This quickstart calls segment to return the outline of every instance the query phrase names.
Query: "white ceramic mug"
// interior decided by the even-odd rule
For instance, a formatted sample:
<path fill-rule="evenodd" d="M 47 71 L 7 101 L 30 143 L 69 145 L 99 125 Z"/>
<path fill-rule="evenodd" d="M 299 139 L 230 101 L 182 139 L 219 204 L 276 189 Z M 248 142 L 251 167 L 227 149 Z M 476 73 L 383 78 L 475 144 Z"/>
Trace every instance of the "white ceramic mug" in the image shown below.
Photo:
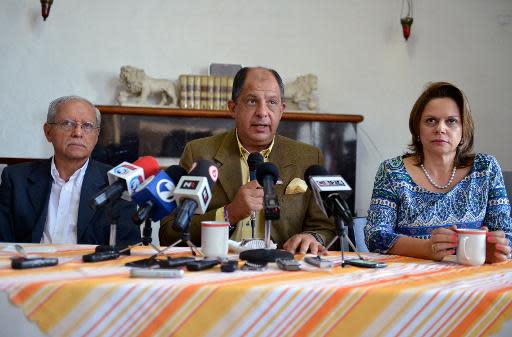
<path fill-rule="evenodd" d="M 484 264 L 486 257 L 486 235 L 487 231 L 478 229 L 457 229 L 458 242 L 457 249 L 457 262 L 461 264 L 475 266 Z"/>
<path fill-rule="evenodd" d="M 228 252 L 228 243 L 229 227 L 229 223 L 225 221 L 202 221 L 201 224 L 201 250 L 203 254 L 207 257 L 226 257 Z"/>

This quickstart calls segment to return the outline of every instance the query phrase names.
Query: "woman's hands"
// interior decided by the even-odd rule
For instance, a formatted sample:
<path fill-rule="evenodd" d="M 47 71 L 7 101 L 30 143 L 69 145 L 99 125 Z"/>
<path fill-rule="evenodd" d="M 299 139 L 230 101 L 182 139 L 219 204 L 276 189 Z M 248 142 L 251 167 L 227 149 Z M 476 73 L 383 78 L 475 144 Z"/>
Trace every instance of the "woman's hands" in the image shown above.
<path fill-rule="evenodd" d="M 510 258 L 511 249 L 509 245 L 509 242 L 505 235 L 504 231 L 495 231 L 493 232 L 488 232 L 486 240 L 487 240 L 486 247 L 486 263 L 492 263 L 501 262 L 506 260 Z M 489 230 L 485 226 L 481 228 L 487 230 Z"/>
<path fill-rule="evenodd" d="M 442 260 L 445 256 L 454 254 L 457 246 L 457 235 L 456 231 L 457 227 L 454 225 L 449 228 L 441 228 L 433 230 L 429 241 L 428 241 L 431 250 L 430 259 L 438 261 Z M 511 250 L 508 239 L 506 237 L 503 231 L 487 232 L 486 255 L 486 263 L 493 263 L 505 261 L 510 258 Z M 484 226 L 482 229 L 488 231 L 488 228 Z"/>
<path fill-rule="evenodd" d="M 446 256 L 455 254 L 458 242 L 457 226 L 453 225 L 448 228 L 438 228 L 432 231 L 430 239 L 427 240 L 404 236 L 400 237 L 390 249 L 387 253 L 391 254 L 414 257 L 424 259 L 428 259 L 436 261 L 441 261 Z M 492 263 L 501 262 L 510 259 L 511 248 L 504 232 L 502 231 L 496 231 L 492 232 L 487 232 L 486 245 L 486 263 Z M 488 231 L 488 228 L 484 226 L 482 229 Z"/>
<path fill-rule="evenodd" d="M 457 246 L 457 235 L 456 231 L 457 227 L 454 225 L 449 228 L 440 228 L 433 230 L 431 234 L 431 238 L 427 241 L 429 246 L 430 252 L 429 256 L 431 260 L 440 261 L 446 256 L 455 254 L 455 249 Z"/>

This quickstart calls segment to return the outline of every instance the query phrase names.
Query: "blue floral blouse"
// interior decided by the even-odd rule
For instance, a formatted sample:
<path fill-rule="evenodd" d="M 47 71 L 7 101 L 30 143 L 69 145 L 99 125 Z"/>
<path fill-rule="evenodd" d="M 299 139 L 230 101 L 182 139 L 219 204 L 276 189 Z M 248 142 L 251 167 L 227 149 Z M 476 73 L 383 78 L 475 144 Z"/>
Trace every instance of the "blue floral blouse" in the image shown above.
<path fill-rule="evenodd" d="M 511 208 L 507 195 L 501 170 L 497 161 L 493 156 L 486 154 L 476 154 L 472 167 L 468 175 L 459 182 L 449 191 L 445 193 L 431 192 L 416 184 L 409 175 L 400 156 L 384 161 L 380 166 L 376 175 L 372 197 L 365 228 L 365 239 L 369 250 L 375 252 L 386 253 L 400 236 L 407 236 L 425 239 L 429 238 L 432 230 L 441 227 L 449 227 L 454 224 L 461 228 L 479 228 L 485 224 L 490 231 L 503 230 L 511 243 L 512 239 Z"/>

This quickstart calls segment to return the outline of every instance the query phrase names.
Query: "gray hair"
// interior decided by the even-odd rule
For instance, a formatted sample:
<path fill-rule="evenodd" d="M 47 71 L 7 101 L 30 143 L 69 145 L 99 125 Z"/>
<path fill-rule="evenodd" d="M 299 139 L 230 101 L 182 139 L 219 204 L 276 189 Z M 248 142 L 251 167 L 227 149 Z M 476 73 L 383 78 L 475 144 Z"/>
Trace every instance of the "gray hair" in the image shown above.
<path fill-rule="evenodd" d="M 49 104 L 47 116 L 47 123 L 55 122 L 55 117 L 58 111 L 59 106 L 74 101 L 79 101 L 87 104 L 95 111 L 97 127 L 100 127 L 101 123 L 101 114 L 99 110 L 88 100 L 82 97 L 73 95 L 66 96 L 60 97 L 54 100 Z"/>

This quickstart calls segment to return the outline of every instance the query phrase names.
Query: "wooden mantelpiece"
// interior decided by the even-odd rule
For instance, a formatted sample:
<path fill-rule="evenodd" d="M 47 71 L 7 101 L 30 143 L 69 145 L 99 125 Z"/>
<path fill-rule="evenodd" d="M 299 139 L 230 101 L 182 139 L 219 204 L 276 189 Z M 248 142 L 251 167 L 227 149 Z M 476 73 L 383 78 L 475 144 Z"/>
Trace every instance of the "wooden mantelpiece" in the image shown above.
<path fill-rule="evenodd" d="M 195 117 L 218 118 L 231 118 L 231 114 L 227 111 L 217 110 L 201 110 L 187 109 L 169 108 L 153 107 L 129 106 L 96 105 L 102 114 L 140 115 L 148 116 L 175 117 Z M 360 115 L 323 114 L 319 113 L 293 112 L 285 112 L 281 120 L 300 121 L 336 122 L 355 123 L 359 123 L 363 121 L 364 117 Z"/>

